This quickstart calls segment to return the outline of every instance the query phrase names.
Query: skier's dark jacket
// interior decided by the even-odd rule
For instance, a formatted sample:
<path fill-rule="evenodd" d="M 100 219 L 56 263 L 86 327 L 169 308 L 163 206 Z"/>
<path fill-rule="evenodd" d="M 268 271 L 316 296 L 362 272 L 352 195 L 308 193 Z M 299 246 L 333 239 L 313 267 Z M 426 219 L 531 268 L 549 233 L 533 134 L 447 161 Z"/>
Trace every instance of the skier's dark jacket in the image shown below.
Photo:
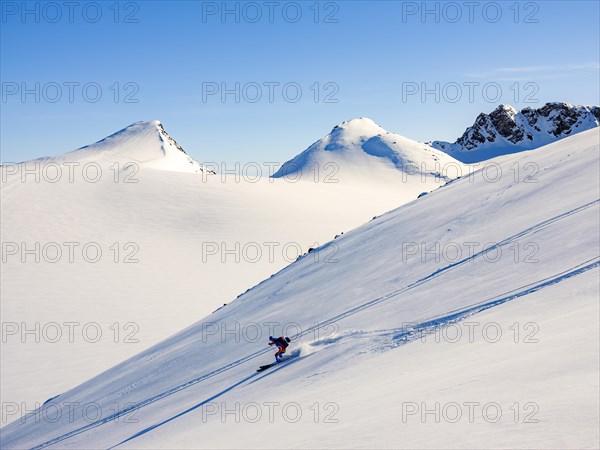
<path fill-rule="evenodd" d="M 288 343 L 283 336 L 277 338 L 273 341 L 277 346 L 285 351 L 289 344 Z"/>

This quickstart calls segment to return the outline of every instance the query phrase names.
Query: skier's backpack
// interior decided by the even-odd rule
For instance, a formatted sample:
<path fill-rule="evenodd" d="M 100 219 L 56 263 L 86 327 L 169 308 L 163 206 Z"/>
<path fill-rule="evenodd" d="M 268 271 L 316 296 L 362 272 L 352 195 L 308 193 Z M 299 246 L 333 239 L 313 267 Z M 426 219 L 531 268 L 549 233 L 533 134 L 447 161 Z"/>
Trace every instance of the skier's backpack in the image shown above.
<path fill-rule="evenodd" d="M 284 349 L 288 347 L 291 340 L 289 337 L 286 337 L 280 340 L 280 341 L 283 346 Z"/>

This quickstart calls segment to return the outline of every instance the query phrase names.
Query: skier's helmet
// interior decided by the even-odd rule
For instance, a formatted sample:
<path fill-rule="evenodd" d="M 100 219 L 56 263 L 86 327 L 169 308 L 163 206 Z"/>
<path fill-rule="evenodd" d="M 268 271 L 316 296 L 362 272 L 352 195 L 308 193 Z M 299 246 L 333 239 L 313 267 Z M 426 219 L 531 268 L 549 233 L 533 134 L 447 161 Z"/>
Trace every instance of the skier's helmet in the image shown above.
<path fill-rule="evenodd" d="M 272 341 L 274 341 L 275 340 L 273 336 L 269 336 L 269 340 Z"/>

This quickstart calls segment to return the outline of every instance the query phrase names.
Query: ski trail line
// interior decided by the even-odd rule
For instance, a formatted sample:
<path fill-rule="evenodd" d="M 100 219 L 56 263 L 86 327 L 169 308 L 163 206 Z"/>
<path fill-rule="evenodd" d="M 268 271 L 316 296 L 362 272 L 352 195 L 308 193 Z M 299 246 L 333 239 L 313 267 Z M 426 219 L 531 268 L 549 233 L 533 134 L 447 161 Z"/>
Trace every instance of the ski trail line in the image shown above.
<path fill-rule="evenodd" d="M 107 450 L 111 450 L 118 446 L 134 439 L 178 418 L 214 400 L 254 377 L 258 375 L 258 373 L 254 373 L 249 376 L 222 390 L 218 393 L 201 402 L 154 425 L 152 425 L 138 432 L 132 436 L 108 448 Z"/>
<path fill-rule="evenodd" d="M 401 288 L 345 311 L 337 315 L 304 330 L 294 337 L 300 337 L 348 317 L 399 295 L 413 289 L 458 267 L 466 263 L 497 249 L 510 244 L 522 237 L 540 230 L 551 224 L 596 205 L 600 202 L 600 198 L 574 209 L 534 225 L 499 242 L 494 245 L 463 259 L 438 270 L 420 279 Z"/>
<path fill-rule="evenodd" d="M 246 377 L 207 399 L 187 409 L 154 425 L 152 425 L 136 433 L 132 436 L 108 448 L 107 450 L 111 450 L 142 435 L 147 433 L 186 414 L 212 401 L 257 376 L 259 373 L 258 372 Z M 283 365 L 272 371 L 270 371 L 265 374 L 260 373 L 261 377 L 247 384 L 251 384 L 273 374 L 287 366 L 303 359 L 296 357 L 291 362 L 287 362 Z"/>

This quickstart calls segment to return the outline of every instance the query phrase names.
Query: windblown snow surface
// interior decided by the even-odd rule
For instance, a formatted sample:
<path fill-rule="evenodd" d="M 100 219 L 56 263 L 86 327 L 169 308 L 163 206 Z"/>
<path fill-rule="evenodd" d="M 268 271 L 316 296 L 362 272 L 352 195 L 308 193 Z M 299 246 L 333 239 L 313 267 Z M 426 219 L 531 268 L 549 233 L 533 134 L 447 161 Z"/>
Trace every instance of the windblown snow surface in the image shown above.
<path fill-rule="evenodd" d="M 259 179 L 254 172 L 244 176 L 216 174 L 187 155 L 158 121 L 136 123 L 96 143 L 66 154 L 2 168 L 1 212 L 2 256 L 1 282 L 3 337 L 1 356 L 1 385 L 4 412 L 24 411 L 84 381 L 111 366 L 150 347 L 215 310 L 295 260 L 301 254 L 388 211 L 446 183 L 447 179 L 412 175 L 409 180 L 399 176 L 392 179 L 381 176 L 377 156 L 361 167 L 371 176 L 355 180 L 338 176 L 353 167 L 347 164 L 335 166 L 336 173 L 313 172 L 305 179 L 286 178 L 268 179 L 267 166 Z M 321 259 L 331 256 L 322 251 Z"/>
<path fill-rule="evenodd" d="M 333 253 L 335 261 L 316 261 L 310 253 L 228 305 L 168 339 L 53 399 L 46 407 L 1 429 L 3 448 L 459 448 L 598 448 L 599 312 L 599 234 L 599 130 L 590 130 L 532 152 L 521 153 L 500 162 L 501 175 L 478 171 L 384 215 L 320 247 Z M 293 337 L 287 363 L 258 373 L 255 368 L 274 359 L 265 343 L 269 333 Z M 50 406 L 63 414 L 51 423 Z M 47 374 L 40 370 L 36 376 L 42 380 Z"/>

